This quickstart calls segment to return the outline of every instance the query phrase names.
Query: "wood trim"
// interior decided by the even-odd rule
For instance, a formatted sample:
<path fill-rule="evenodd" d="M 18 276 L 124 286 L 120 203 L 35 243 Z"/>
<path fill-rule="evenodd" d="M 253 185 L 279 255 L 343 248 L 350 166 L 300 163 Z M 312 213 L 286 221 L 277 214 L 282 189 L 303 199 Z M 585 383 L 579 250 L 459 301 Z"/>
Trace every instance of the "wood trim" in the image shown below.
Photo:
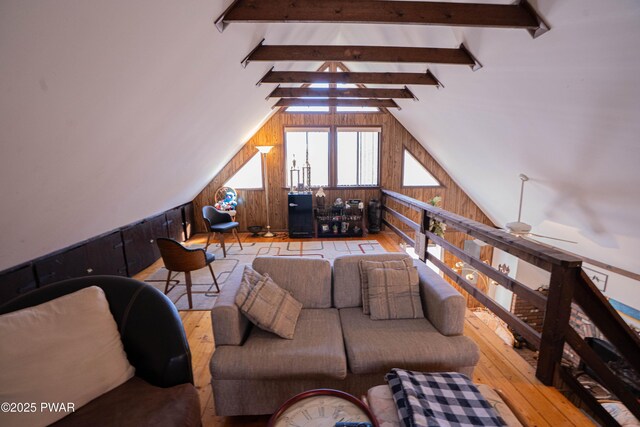
<path fill-rule="evenodd" d="M 308 0 L 297 0 L 293 2 L 286 0 L 273 0 L 266 2 L 259 0 L 238 0 L 215 21 L 219 27 L 232 22 L 322 22 L 437 25 L 506 28 L 517 28 L 535 30 L 540 26 L 536 15 L 519 3 L 510 5 L 406 1 L 401 2 L 389 1 L 372 1 L 324 0 L 320 1 Z"/>
<path fill-rule="evenodd" d="M 415 230 L 419 232 L 421 228 L 419 224 L 409 219 L 395 210 L 383 204 L 382 208 L 383 212 L 387 212 L 408 226 Z"/>
<path fill-rule="evenodd" d="M 484 274 L 497 283 L 521 297 L 535 306 L 539 309 L 544 311 L 546 309 L 547 297 L 539 292 L 532 289 L 505 274 L 504 274 L 478 259 L 466 253 L 461 249 L 450 243 L 444 239 L 430 232 L 425 231 L 429 239 L 453 254 L 462 261 Z"/>
<path fill-rule="evenodd" d="M 401 85 L 430 85 L 437 86 L 441 85 L 437 79 L 428 69 L 426 73 L 402 73 L 380 72 L 325 72 L 273 71 L 273 68 L 261 78 L 258 84 L 267 83 L 288 83 L 311 84 L 315 83 L 344 84 L 378 84 Z"/>
<path fill-rule="evenodd" d="M 398 104 L 392 99 L 322 99 L 300 98 L 282 98 L 272 107 L 289 107 L 294 106 L 317 107 L 371 107 L 400 108 Z"/>
<path fill-rule="evenodd" d="M 336 98 L 392 98 L 415 99 L 415 95 L 406 87 L 402 89 L 378 88 L 319 88 L 303 87 L 297 88 L 281 87 L 277 87 L 267 96 L 270 98 L 302 98 L 313 97 Z"/>
<path fill-rule="evenodd" d="M 593 396 L 577 379 L 573 377 L 567 367 L 561 366 L 559 371 L 560 373 L 560 379 L 571 388 L 571 389 L 578 397 L 595 415 L 599 419 L 598 421 L 607 427 L 620 427 L 620 425 L 600 403 Z"/>
<path fill-rule="evenodd" d="M 476 66 L 476 61 L 464 47 L 455 48 L 407 47 L 365 46 L 297 45 L 270 45 L 258 44 L 247 56 L 242 62 L 247 63 L 253 61 L 315 61 L 370 62 L 415 63 L 433 63 Z"/>
<path fill-rule="evenodd" d="M 493 312 L 497 316 L 503 320 L 518 333 L 523 336 L 526 340 L 537 348 L 541 346 L 541 335 L 526 323 L 505 309 L 474 285 L 454 271 L 442 261 L 427 251 L 427 259 L 435 265 L 447 276 L 479 302 Z"/>
<path fill-rule="evenodd" d="M 568 267 L 576 267 L 581 265 L 581 261 L 577 258 L 551 248 L 545 247 L 534 242 L 519 238 L 503 231 L 452 213 L 393 191 L 383 189 L 382 193 L 394 199 L 404 201 L 409 204 L 429 212 L 429 216 L 463 232 L 486 242 L 493 246 L 506 251 L 532 264 L 549 271 L 552 265 L 562 265 Z"/>
<path fill-rule="evenodd" d="M 382 218 L 382 224 L 383 224 L 391 229 L 407 243 L 412 246 L 415 246 L 415 241 L 405 233 L 397 227 L 389 222 L 384 218 Z"/>
<path fill-rule="evenodd" d="M 636 418 L 640 419 L 640 405 L 634 394 L 629 391 L 624 384 L 607 366 L 594 351 L 578 334 L 573 328 L 567 328 L 566 335 L 567 342 L 576 352 L 580 357 L 595 373 L 604 383 L 603 386 L 615 394 L 618 399 L 623 403 Z"/>
<path fill-rule="evenodd" d="M 539 348 L 539 354 L 536 372 L 536 376 L 546 385 L 552 385 L 556 371 L 560 364 L 563 355 L 566 331 L 570 329 L 569 324 L 571 309 L 571 305 L 580 267 L 564 267 L 560 265 L 552 265 L 546 311 L 543 323 L 541 344 Z"/>
<path fill-rule="evenodd" d="M 580 270 L 580 287 L 574 296 L 575 301 L 589 317 L 595 325 L 617 349 L 634 368 L 638 372 L 640 372 L 640 357 L 638 357 L 638 349 L 640 349 L 640 339 L 637 334 L 632 331 L 627 324 L 596 287 L 585 272 Z"/>

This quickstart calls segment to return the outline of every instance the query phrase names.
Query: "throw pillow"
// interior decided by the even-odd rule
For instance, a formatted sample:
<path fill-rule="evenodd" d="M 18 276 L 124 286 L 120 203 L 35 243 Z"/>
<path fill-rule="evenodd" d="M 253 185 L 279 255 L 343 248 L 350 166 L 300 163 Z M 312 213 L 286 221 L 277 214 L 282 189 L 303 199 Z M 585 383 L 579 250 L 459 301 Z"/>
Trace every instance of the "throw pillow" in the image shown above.
<path fill-rule="evenodd" d="M 243 301 L 239 301 L 238 294 L 236 297 L 236 303 L 239 307 L 241 312 L 253 323 L 262 329 L 276 334 L 283 338 L 289 339 L 293 339 L 296 325 L 302 307 L 301 303 L 294 299 L 292 295 L 276 284 L 268 275 L 264 280 L 258 282 L 248 293 L 246 297 Z"/>
<path fill-rule="evenodd" d="M 33 413 L 0 412 L 0 425 L 25 426 L 43 426 L 48 425 L 66 416 L 67 412 L 41 409 L 40 405 L 55 402 L 72 403 L 75 410 L 129 380 L 134 374 L 134 368 L 127 359 L 116 323 L 109 309 L 108 302 L 101 287 L 92 286 L 36 306 L 5 314 L 0 317 L 0 342 L 2 346 L 0 353 L 0 402 L 18 403 L 33 402 L 37 405 Z"/>
<path fill-rule="evenodd" d="M 359 264 L 361 284 L 363 311 L 364 314 L 370 314 L 369 303 L 369 292 L 368 271 L 377 268 L 398 269 L 403 270 L 413 266 L 413 262 L 411 258 L 407 258 L 402 260 L 372 261 L 361 260 Z"/>
<path fill-rule="evenodd" d="M 249 266 L 245 266 L 243 272 L 240 285 L 236 294 L 235 302 L 238 307 L 241 307 L 244 301 L 246 301 L 251 291 L 260 281 L 264 281 L 268 275 L 263 275 L 259 273 Z"/>
<path fill-rule="evenodd" d="M 419 279 L 417 268 L 413 266 L 402 270 L 400 269 L 378 268 L 368 270 L 369 294 L 369 301 L 371 316 L 372 320 L 404 319 L 419 318 L 424 318 L 419 292 Z"/>

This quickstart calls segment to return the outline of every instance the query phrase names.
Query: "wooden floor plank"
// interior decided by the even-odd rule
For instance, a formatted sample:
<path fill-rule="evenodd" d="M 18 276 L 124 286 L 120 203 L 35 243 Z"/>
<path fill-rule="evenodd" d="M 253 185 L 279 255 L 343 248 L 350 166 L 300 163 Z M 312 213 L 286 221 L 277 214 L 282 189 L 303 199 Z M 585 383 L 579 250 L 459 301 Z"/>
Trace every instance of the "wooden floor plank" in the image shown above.
<path fill-rule="evenodd" d="M 511 348 L 503 342 L 476 316 L 468 312 L 465 321 L 465 334 L 478 344 L 481 354 L 480 361 L 474 372 L 473 380 L 502 390 L 530 426 L 588 426 L 593 424 L 555 388 L 543 386 L 535 377 L 535 370 Z M 269 416 L 245 417 L 216 417 L 210 382 L 209 362 L 215 348 L 209 311 L 182 311 L 180 314 L 191 350 L 194 379 L 200 397 L 203 427 L 256 427 L 266 425 Z M 392 233 L 380 233 L 363 238 L 375 240 L 388 252 L 398 252 L 402 250 L 399 244 L 399 239 Z M 163 265 L 160 260 L 134 277 L 140 280 L 147 278 Z M 269 240 L 262 237 L 254 237 L 247 233 L 240 233 L 242 243 L 261 242 Z M 200 234 L 191 239 L 190 243 L 206 243 L 206 234 Z M 284 233 L 271 240 L 278 241 L 287 241 Z M 305 239 L 311 241 L 316 239 Z"/>

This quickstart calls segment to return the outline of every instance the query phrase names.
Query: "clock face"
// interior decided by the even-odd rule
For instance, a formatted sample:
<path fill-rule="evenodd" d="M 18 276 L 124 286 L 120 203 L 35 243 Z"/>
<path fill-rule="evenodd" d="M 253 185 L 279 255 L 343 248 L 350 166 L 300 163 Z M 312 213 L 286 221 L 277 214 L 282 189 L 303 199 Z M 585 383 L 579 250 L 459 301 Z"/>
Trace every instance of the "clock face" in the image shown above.
<path fill-rule="evenodd" d="M 334 427 L 337 422 L 372 422 L 365 411 L 357 404 L 339 395 L 329 394 L 313 394 L 293 402 L 278 414 L 272 427 Z"/>

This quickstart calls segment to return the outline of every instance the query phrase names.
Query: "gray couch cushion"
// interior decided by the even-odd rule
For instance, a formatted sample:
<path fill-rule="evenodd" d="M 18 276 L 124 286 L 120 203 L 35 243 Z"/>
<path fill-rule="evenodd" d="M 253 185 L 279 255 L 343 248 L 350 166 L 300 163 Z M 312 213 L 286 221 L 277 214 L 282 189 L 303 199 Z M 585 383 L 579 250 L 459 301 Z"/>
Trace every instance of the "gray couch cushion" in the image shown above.
<path fill-rule="evenodd" d="M 295 299 L 303 304 L 303 308 L 331 308 L 331 263 L 327 260 L 316 258 L 294 257 L 262 256 L 256 258 L 253 262 L 253 268 L 261 274 L 268 273 L 275 283 L 292 294 Z"/>
<path fill-rule="evenodd" d="M 338 311 L 334 309 L 303 309 L 298 320 L 293 341 L 284 339 L 258 328 L 253 328 L 246 341 L 242 346 L 223 346 L 216 348 L 211 361 L 212 379 L 257 379 L 312 378 L 345 378 L 347 370 L 346 359 Z"/>
<path fill-rule="evenodd" d="M 454 371 L 461 367 L 475 366 L 479 359 L 479 350 L 472 340 L 464 336 L 445 337 L 438 332 L 427 319 L 407 319 L 376 321 L 363 314 L 361 308 L 340 309 L 340 314 L 350 372 L 361 374 L 379 372 L 384 373 L 395 367 L 411 370 L 424 371 Z"/>
<path fill-rule="evenodd" d="M 381 261 L 396 260 L 410 258 L 408 254 L 404 253 L 385 253 L 381 254 L 359 255 L 347 255 L 338 257 L 334 260 L 333 267 L 333 292 L 334 306 L 337 308 L 358 307 L 362 307 L 362 297 L 360 281 L 360 273 L 359 264 L 360 260 L 375 261 L 383 262 Z"/>

